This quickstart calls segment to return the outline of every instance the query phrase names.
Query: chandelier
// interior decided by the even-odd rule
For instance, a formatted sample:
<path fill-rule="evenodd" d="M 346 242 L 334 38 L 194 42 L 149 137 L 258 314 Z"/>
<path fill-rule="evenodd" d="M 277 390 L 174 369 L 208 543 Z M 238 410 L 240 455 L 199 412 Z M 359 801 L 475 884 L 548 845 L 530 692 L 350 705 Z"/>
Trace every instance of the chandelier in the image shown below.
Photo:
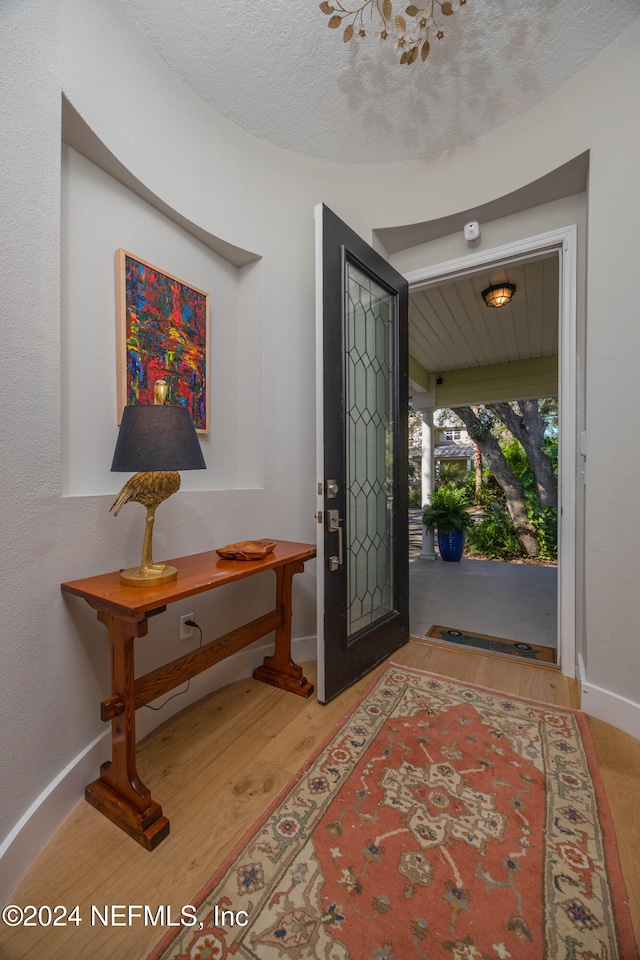
<path fill-rule="evenodd" d="M 431 39 L 441 40 L 445 37 L 444 18 L 452 16 L 454 9 L 465 5 L 467 0 L 428 0 L 421 6 L 411 4 L 404 9 L 404 14 L 393 12 L 393 0 L 364 0 L 358 6 L 348 7 L 338 0 L 320 2 L 320 10 L 329 17 L 328 26 L 333 29 L 343 28 L 343 42 L 348 42 L 354 37 L 364 37 L 375 33 L 383 40 L 390 40 L 400 52 L 400 64 L 413 64 L 419 57 L 425 62 L 431 50 Z"/>

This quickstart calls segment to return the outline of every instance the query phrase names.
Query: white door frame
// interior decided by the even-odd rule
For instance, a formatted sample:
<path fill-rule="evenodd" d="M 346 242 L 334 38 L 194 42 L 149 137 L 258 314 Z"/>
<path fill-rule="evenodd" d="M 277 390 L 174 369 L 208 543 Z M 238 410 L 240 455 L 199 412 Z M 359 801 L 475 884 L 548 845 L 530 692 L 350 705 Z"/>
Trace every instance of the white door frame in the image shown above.
<path fill-rule="evenodd" d="M 576 492 L 579 437 L 577 433 L 577 337 L 576 302 L 577 280 L 577 225 L 566 227 L 484 251 L 479 251 L 457 259 L 405 273 L 411 291 L 461 277 L 484 268 L 490 269 L 516 262 L 535 259 L 553 253 L 559 256 L 559 301 L 558 305 L 559 373 L 558 526 L 558 660 L 563 674 L 574 679 L 576 675 Z"/>

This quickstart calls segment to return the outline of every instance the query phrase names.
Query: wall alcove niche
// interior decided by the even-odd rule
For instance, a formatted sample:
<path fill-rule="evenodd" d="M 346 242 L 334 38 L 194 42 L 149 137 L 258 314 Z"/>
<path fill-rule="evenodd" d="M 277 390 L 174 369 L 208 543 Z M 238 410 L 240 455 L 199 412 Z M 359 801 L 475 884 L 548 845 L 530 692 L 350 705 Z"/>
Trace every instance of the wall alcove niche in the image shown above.
<path fill-rule="evenodd" d="M 64 496 L 92 496 L 115 492 L 119 478 L 108 472 L 117 434 L 115 288 L 114 253 L 119 246 L 210 293 L 210 433 L 200 438 L 208 470 L 182 476 L 184 490 L 230 490 L 263 487 L 263 451 L 262 418 L 255 415 L 262 405 L 262 267 L 261 256 L 222 240 L 181 215 L 153 193 L 108 150 L 73 107 L 63 97 L 61 212 L 61 338 L 62 492 Z M 251 444 L 238 444 L 240 436 L 251 436 Z"/>

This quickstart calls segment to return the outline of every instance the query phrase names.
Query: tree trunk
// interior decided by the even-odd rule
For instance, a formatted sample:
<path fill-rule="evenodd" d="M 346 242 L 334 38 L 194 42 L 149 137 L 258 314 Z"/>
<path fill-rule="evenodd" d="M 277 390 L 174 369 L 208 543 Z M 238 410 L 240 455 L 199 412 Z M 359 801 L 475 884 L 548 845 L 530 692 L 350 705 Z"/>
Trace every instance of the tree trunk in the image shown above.
<path fill-rule="evenodd" d="M 514 523 L 519 541 L 526 555 L 533 557 L 539 556 L 540 549 L 535 530 L 528 517 L 523 486 L 513 473 L 502 452 L 497 439 L 469 406 L 453 408 L 455 412 L 465 425 L 471 438 L 479 447 L 493 475 L 505 494 L 508 511 Z"/>
<path fill-rule="evenodd" d="M 473 443 L 473 461 L 475 476 L 475 489 L 476 495 L 481 491 L 482 485 L 482 453 L 478 445 L 474 440 Z M 478 405 L 473 405 L 471 409 L 476 416 L 478 415 L 479 409 Z"/>
<path fill-rule="evenodd" d="M 522 444 L 533 470 L 537 496 L 541 506 L 557 507 L 557 486 L 552 461 L 543 450 L 544 442 L 545 423 L 540 414 L 537 400 L 517 401 L 522 415 L 520 417 L 508 403 L 493 404 L 488 407 L 504 424 L 513 436 Z"/>
<path fill-rule="evenodd" d="M 474 448 L 473 459 L 475 475 L 475 491 L 477 495 L 482 487 L 482 453 L 477 443 L 474 443 Z"/>

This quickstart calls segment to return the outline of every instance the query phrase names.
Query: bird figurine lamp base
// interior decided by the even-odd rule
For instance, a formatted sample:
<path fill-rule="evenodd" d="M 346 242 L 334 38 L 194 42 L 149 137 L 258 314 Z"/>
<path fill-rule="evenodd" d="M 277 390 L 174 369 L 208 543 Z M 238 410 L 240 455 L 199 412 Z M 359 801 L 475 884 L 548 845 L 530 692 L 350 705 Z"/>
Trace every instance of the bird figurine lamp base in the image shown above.
<path fill-rule="evenodd" d="M 159 564 L 155 564 L 156 569 L 151 568 L 133 567 L 120 571 L 120 580 L 122 584 L 130 586 L 139 587 L 164 584 L 176 579 L 178 574 L 177 568 L 169 565 Z"/>
<path fill-rule="evenodd" d="M 109 509 L 116 515 L 125 503 L 134 501 L 146 506 L 147 510 L 141 561 L 139 566 L 121 571 L 120 576 L 121 583 L 129 586 L 140 587 L 163 584 L 177 579 L 177 568 L 161 563 L 154 563 L 152 557 L 152 539 L 156 507 L 180 488 L 180 474 L 176 471 L 152 471 L 150 472 L 139 472 L 129 479 L 112 503 Z"/>

